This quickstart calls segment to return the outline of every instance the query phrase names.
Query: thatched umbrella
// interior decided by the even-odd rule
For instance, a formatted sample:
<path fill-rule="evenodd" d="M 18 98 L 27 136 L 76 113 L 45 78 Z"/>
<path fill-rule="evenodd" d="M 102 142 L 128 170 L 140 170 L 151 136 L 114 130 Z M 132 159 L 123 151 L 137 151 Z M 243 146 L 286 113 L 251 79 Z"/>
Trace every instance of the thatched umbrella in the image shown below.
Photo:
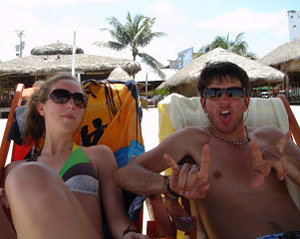
<path fill-rule="evenodd" d="M 300 60 L 300 38 L 297 39 L 293 41 L 282 45 L 278 47 L 257 61 L 259 62 L 267 65 L 271 65 L 272 66 L 291 61 L 296 61 Z"/>
<path fill-rule="evenodd" d="M 48 75 L 65 72 L 71 72 L 72 68 L 72 46 L 58 42 L 58 43 L 51 44 L 35 48 L 32 51 L 33 55 L 4 62 L 0 62 L 0 75 L 14 75 Z M 126 59 L 106 57 L 96 55 L 80 54 L 75 54 L 75 71 L 83 74 L 104 75 L 108 76 L 116 67 L 120 67 L 130 75 L 136 74 L 141 68 L 138 62 Z M 82 49 L 78 48 L 80 53 L 84 51 Z"/>
<path fill-rule="evenodd" d="M 41 46 L 36 47 L 31 50 L 31 55 L 55 55 L 59 54 L 66 55 L 72 55 L 73 51 L 73 46 L 71 45 L 59 42 L 55 43 L 53 43 Z M 82 54 L 85 52 L 79 47 L 77 47 L 76 50 L 76 54 Z"/>
<path fill-rule="evenodd" d="M 125 71 L 120 67 L 116 67 L 110 74 L 108 78 L 110 80 L 117 80 L 126 81 L 131 80 L 131 79 L 128 73 Z"/>
<path fill-rule="evenodd" d="M 161 89 L 167 86 L 171 88 L 171 91 L 179 93 L 184 95 L 188 97 L 197 96 L 198 94 L 196 85 L 202 70 L 206 65 L 208 63 L 219 62 L 226 61 L 234 63 L 238 65 L 246 71 L 249 77 L 252 86 L 259 85 L 266 85 L 272 83 L 280 83 L 284 81 L 285 75 L 281 72 L 271 67 L 262 64 L 245 57 L 236 54 L 228 51 L 221 48 L 217 48 L 197 58 L 188 64 L 187 66 L 180 70 L 162 84 L 157 88 Z"/>
<path fill-rule="evenodd" d="M 300 86 L 300 38 L 298 38 L 298 39 L 280 46 L 269 53 L 258 61 L 261 63 L 268 65 L 280 70 L 285 73 L 286 73 L 289 78 L 290 84 L 292 87 L 299 88 Z"/>
<path fill-rule="evenodd" d="M 71 72 L 72 66 L 72 55 L 58 55 L 38 56 L 32 55 L 34 56 L 30 56 L 9 61 L 0 63 L 0 74 L 16 74 L 20 75 L 27 74 L 35 75 L 46 74 L 52 74 L 62 72 Z M 139 63 L 130 60 L 117 58 L 99 56 L 95 55 L 80 54 L 76 54 L 75 59 L 75 66 L 76 72 L 84 73 L 87 72 L 98 72 L 105 71 L 110 72 L 117 67 L 120 67 L 124 70 L 130 74 L 135 73 L 141 69 Z"/>

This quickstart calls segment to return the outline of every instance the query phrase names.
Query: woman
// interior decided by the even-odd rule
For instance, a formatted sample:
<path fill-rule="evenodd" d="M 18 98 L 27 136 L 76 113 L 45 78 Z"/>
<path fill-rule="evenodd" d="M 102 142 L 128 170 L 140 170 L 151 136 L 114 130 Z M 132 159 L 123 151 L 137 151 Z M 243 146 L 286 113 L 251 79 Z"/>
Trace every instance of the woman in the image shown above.
<path fill-rule="evenodd" d="M 114 238 L 147 238 L 136 232 L 124 209 L 121 191 L 116 185 L 114 178 L 114 174 L 117 169 L 117 163 L 111 150 L 103 145 L 84 147 L 76 145 L 73 141 L 73 134 L 79 125 L 84 115 L 86 104 L 86 97 L 80 84 L 72 77 L 68 75 L 61 75 L 49 79 L 34 92 L 28 101 L 24 137 L 34 141 L 38 147 L 38 140 L 44 137 L 43 148 L 29 160 L 37 162 L 15 162 L 5 168 L 5 189 L 11 212 L 13 222 L 18 238 L 103 238 L 100 199 L 102 200 L 109 227 Z M 0 236 L 6 234 L 6 238 L 15 238 L 15 234 L 8 224 L 3 212 L 0 209 Z"/>

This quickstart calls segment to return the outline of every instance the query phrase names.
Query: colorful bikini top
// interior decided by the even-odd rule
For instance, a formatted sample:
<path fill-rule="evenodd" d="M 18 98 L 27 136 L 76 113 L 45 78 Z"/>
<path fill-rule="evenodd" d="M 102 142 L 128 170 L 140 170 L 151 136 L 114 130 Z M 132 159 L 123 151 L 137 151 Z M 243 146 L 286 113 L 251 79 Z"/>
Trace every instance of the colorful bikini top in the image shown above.
<path fill-rule="evenodd" d="M 75 143 L 73 143 L 72 151 L 70 156 L 61 169 L 59 175 L 64 181 L 68 187 L 71 191 L 89 194 L 97 196 L 98 195 L 99 183 L 98 179 L 97 179 L 92 165 L 90 161 L 86 156 L 81 148 Z M 37 157 L 41 154 L 38 152 L 26 161 L 37 161 Z"/>

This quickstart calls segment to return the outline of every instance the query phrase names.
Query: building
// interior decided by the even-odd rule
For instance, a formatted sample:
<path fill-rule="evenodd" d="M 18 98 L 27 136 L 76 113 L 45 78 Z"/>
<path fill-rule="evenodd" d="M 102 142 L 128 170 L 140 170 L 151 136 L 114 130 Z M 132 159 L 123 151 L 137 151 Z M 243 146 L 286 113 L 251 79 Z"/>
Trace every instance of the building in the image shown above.
<path fill-rule="evenodd" d="M 189 48 L 177 53 L 177 59 L 175 60 L 169 60 L 169 69 L 181 69 L 183 68 L 189 63 L 193 60 L 193 47 Z"/>
<path fill-rule="evenodd" d="M 288 11 L 288 16 L 289 34 L 289 40 L 290 42 L 296 40 L 294 39 L 300 38 L 300 11 L 299 11 L 292 10 Z"/>

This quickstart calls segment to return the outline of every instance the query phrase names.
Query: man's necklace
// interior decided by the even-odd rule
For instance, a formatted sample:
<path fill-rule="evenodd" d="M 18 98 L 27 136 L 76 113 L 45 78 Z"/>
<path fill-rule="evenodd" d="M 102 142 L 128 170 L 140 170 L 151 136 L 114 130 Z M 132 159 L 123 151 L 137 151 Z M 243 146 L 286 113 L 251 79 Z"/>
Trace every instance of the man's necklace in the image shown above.
<path fill-rule="evenodd" d="M 245 125 L 246 134 L 246 138 L 244 140 L 240 141 L 234 141 L 225 137 L 219 135 L 212 129 L 210 125 L 207 126 L 211 134 L 218 139 L 226 142 L 236 146 L 240 146 L 245 144 L 251 141 L 250 140 L 250 139 L 248 135 L 248 131 L 246 126 Z"/>

